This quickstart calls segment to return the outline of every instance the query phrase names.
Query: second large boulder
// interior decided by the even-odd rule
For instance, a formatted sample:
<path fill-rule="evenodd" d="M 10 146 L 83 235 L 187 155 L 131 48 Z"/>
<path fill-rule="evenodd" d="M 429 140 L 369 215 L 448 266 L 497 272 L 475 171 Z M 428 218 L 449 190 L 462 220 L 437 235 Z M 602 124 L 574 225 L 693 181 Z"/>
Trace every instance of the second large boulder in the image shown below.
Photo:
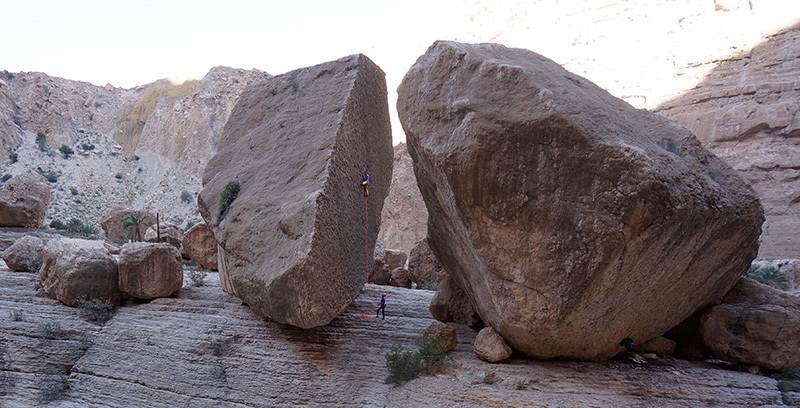
<path fill-rule="evenodd" d="M 200 212 L 220 245 L 220 278 L 226 291 L 239 297 L 259 314 L 279 322 L 305 328 L 325 325 L 342 313 L 358 294 L 366 280 L 380 224 L 380 215 L 392 176 L 392 149 L 386 86 L 383 71 L 364 55 L 353 55 L 339 60 L 293 71 L 250 86 L 239 99 L 224 129 L 217 154 L 209 163 L 203 176 L 203 189 L 198 198 Z M 362 182 L 365 173 L 370 173 L 369 196 L 365 195 Z"/>
<path fill-rule="evenodd" d="M 534 52 L 491 44 L 471 45 L 436 41 L 408 72 L 398 89 L 398 109 L 417 179 L 429 213 L 428 242 L 442 265 L 465 292 L 486 325 L 495 329 L 515 350 L 540 359 L 602 360 L 621 352 L 620 342 L 628 336 L 638 343 L 657 337 L 696 311 L 719 300 L 736 282 L 756 255 L 764 215 L 755 193 L 730 167 L 706 150 L 688 130 L 661 116 L 636 109 L 597 86 Z"/>

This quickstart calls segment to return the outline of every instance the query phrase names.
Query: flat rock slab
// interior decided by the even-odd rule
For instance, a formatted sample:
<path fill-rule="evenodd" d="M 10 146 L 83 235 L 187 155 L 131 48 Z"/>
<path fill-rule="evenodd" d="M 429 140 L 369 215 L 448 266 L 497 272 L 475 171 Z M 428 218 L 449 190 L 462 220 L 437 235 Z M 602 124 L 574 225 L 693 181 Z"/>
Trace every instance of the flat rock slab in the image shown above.
<path fill-rule="evenodd" d="M 442 41 L 434 43 L 407 73 L 398 90 L 398 108 L 418 182 L 429 213 L 428 237 L 431 248 L 455 281 L 463 288 L 482 319 L 508 341 L 511 347 L 527 355 L 544 359 L 604 360 L 623 350 L 619 343 L 628 336 L 638 343 L 659 336 L 699 309 L 720 299 L 747 269 L 756 254 L 764 215 L 755 193 L 729 166 L 707 151 L 687 129 L 664 117 L 634 108 L 585 79 L 564 70 L 561 66 L 531 51 L 490 44 L 469 45 Z"/>
<path fill-rule="evenodd" d="M 222 249 L 220 270 L 226 291 L 239 297 L 259 314 L 279 322 L 307 328 L 325 325 L 344 311 L 363 287 L 380 225 L 380 215 L 392 176 L 392 150 L 386 86 L 383 71 L 364 55 L 353 55 L 335 61 L 293 71 L 250 86 L 241 96 L 224 129 L 217 155 L 208 163 L 203 178 L 203 189 L 198 198 L 200 211 Z M 240 192 L 221 221 L 218 215 L 220 195 L 228 182 L 240 182 Z M 369 197 L 365 197 L 361 182 L 365 172 L 370 173 Z"/>

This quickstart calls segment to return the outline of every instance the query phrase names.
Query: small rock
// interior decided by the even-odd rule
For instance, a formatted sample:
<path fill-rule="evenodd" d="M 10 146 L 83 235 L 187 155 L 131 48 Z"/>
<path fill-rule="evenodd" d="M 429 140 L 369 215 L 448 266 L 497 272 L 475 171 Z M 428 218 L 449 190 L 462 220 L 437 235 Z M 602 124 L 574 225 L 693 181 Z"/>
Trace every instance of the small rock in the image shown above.
<path fill-rule="evenodd" d="M 449 325 L 439 321 L 432 321 L 426 329 L 424 330 L 423 337 L 427 338 L 440 339 L 442 342 L 442 347 L 441 351 L 445 352 L 453 350 L 457 345 L 457 333 L 456 329 L 453 325 Z"/>
<path fill-rule="evenodd" d="M 2 253 L 2 258 L 10 269 L 20 272 L 37 272 L 42 264 L 42 253 L 44 249 L 44 243 L 42 239 L 32 236 L 26 236 L 19 239 Z"/>
<path fill-rule="evenodd" d="M 482 360 L 493 363 L 504 360 L 511 356 L 512 352 L 511 348 L 507 345 L 506 341 L 491 327 L 485 327 L 477 334 L 474 344 L 474 352 Z"/>

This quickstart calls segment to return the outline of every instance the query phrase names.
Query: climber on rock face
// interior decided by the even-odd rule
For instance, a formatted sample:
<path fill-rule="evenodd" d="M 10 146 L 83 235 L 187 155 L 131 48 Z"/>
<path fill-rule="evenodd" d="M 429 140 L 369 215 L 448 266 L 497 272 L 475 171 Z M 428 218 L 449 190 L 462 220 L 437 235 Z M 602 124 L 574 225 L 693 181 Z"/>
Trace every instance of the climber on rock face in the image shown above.
<path fill-rule="evenodd" d="M 364 173 L 363 179 L 362 183 L 361 183 L 364 188 L 364 193 L 365 197 L 369 196 L 369 189 L 370 177 L 369 173 Z"/>

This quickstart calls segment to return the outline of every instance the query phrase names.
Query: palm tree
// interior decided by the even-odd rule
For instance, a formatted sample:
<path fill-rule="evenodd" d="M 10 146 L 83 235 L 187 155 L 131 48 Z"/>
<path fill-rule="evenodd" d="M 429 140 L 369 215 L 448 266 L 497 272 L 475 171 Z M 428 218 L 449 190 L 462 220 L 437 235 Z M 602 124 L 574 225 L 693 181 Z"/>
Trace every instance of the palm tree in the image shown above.
<path fill-rule="evenodd" d="M 126 230 L 131 229 L 130 236 L 130 240 L 134 242 L 138 241 L 142 241 L 141 228 L 148 226 L 145 222 L 146 216 L 144 215 L 138 215 L 132 214 L 127 217 L 123 223 L 123 229 Z"/>

